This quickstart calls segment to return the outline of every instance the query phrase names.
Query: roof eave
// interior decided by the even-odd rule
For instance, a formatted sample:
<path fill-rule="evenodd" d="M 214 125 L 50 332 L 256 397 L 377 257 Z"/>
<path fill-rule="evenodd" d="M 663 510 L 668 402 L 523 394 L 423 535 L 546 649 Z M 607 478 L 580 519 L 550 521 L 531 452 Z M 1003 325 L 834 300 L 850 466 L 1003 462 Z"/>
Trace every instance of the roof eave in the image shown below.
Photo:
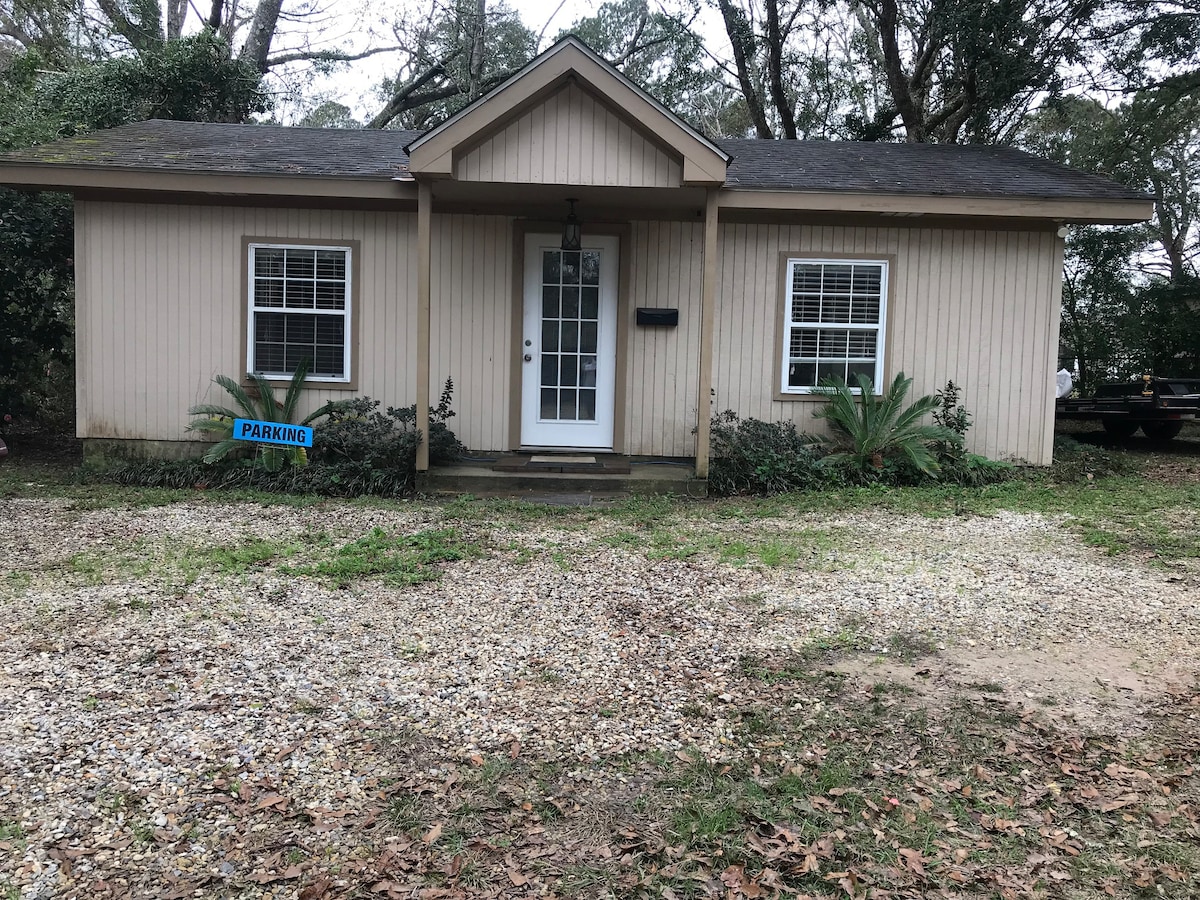
<path fill-rule="evenodd" d="M 1153 202 L 1146 198 L 1138 199 L 1084 198 L 1080 199 L 1026 196 L 941 196 L 937 195 L 832 191 L 827 192 L 742 188 L 728 186 L 719 194 L 719 206 L 724 209 L 869 213 L 899 216 L 956 216 L 1048 220 L 1076 224 L 1134 224 L 1150 218 L 1153 213 Z"/>
<path fill-rule="evenodd" d="M 309 197 L 332 199 L 413 199 L 416 195 L 416 184 L 389 176 L 359 177 L 294 174 L 275 174 L 204 172 L 123 167 L 83 166 L 62 163 L 22 162 L 7 160 L 0 163 L 0 185 L 24 189 L 71 192 L 82 190 L 125 190 L 149 192 L 190 193 L 232 196 L 251 196 Z"/>

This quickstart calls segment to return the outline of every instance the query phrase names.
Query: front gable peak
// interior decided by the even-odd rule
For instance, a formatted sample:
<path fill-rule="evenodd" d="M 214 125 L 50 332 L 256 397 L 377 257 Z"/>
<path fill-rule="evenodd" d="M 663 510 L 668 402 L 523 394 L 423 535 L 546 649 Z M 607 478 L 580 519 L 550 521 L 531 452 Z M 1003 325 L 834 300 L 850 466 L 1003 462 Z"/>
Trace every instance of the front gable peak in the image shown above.
<path fill-rule="evenodd" d="M 730 156 L 610 65 L 576 37 L 566 36 L 496 88 L 408 145 L 411 172 L 416 178 L 569 184 L 609 184 L 627 186 L 723 186 Z"/>

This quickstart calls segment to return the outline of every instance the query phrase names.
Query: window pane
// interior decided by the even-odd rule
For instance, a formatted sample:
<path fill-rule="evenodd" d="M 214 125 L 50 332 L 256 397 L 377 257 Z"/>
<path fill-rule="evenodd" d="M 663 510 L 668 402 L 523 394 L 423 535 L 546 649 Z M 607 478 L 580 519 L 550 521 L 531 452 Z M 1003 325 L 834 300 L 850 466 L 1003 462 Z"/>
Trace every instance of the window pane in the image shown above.
<path fill-rule="evenodd" d="M 598 288 L 594 287 L 583 287 L 581 294 L 581 317 L 585 319 L 598 319 Z"/>
<path fill-rule="evenodd" d="M 866 375 L 869 380 L 874 382 L 876 365 L 873 363 L 850 363 L 848 366 L 848 382 L 853 384 L 858 374 Z"/>
<path fill-rule="evenodd" d="M 863 358 L 872 359 L 876 356 L 877 336 L 877 331 L 856 331 L 850 333 L 849 347 L 847 355 L 851 358 Z"/>
<path fill-rule="evenodd" d="M 544 284 L 552 284 L 556 285 L 560 283 L 560 251 L 554 250 L 545 250 L 543 253 L 543 266 L 542 279 Z"/>
<path fill-rule="evenodd" d="M 310 345 L 297 345 L 289 344 L 285 346 L 285 370 L 288 372 L 294 372 L 303 362 L 307 360 L 311 368 L 314 356 L 314 348 Z"/>
<path fill-rule="evenodd" d="M 582 257 L 582 283 L 586 285 L 599 285 L 600 255 L 598 251 L 584 251 Z"/>
<path fill-rule="evenodd" d="M 877 296 L 881 295 L 881 288 L 882 272 L 881 267 L 857 265 L 853 267 L 852 286 L 853 293 L 873 294 Z"/>
<path fill-rule="evenodd" d="M 557 419 L 557 390 L 553 388 L 546 388 L 541 390 L 540 419 Z"/>
<path fill-rule="evenodd" d="M 819 334 L 819 344 L 818 357 L 822 359 L 844 359 L 848 354 L 848 348 L 849 332 L 840 330 L 821 330 Z"/>
<path fill-rule="evenodd" d="M 820 362 L 817 366 L 817 379 L 818 383 L 832 377 L 845 378 L 846 366 L 845 362 Z"/>
<path fill-rule="evenodd" d="M 880 300 L 878 296 L 855 296 L 852 301 L 850 321 L 857 324 L 875 324 L 879 323 L 880 307 Z"/>
<path fill-rule="evenodd" d="M 336 309 L 340 310 L 345 308 L 345 284 L 340 282 L 317 281 L 315 290 L 316 300 L 316 309 Z"/>
<path fill-rule="evenodd" d="M 284 273 L 284 250 L 272 248 L 255 248 L 253 252 L 254 256 L 254 274 L 256 278 L 263 277 L 282 277 Z"/>
<path fill-rule="evenodd" d="M 816 367 L 815 363 L 794 363 L 788 366 L 788 384 L 792 387 L 808 387 L 815 386 L 816 382 Z"/>
<path fill-rule="evenodd" d="M 586 355 L 581 357 L 580 374 L 580 384 L 584 386 L 596 386 L 597 364 L 597 357 Z"/>
<path fill-rule="evenodd" d="M 793 292 L 814 292 L 819 294 L 822 286 L 822 266 L 818 264 L 796 264 L 793 269 Z"/>
<path fill-rule="evenodd" d="M 286 315 L 286 330 L 285 339 L 289 344 L 300 343 L 311 344 L 315 343 L 316 325 L 314 316 L 296 315 Z"/>
<path fill-rule="evenodd" d="M 320 344 L 336 344 L 340 346 L 344 343 L 345 320 L 340 316 L 318 316 L 313 318 L 315 325 L 315 341 Z"/>
<path fill-rule="evenodd" d="M 287 280 L 286 285 L 286 306 L 290 308 L 314 308 L 314 283 L 310 281 L 297 281 Z"/>
<path fill-rule="evenodd" d="M 581 256 L 580 251 L 564 251 L 562 254 L 562 284 L 580 284 Z"/>
<path fill-rule="evenodd" d="M 346 274 L 346 255 L 344 251 L 316 251 L 316 277 L 320 279 L 345 280 Z"/>
<path fill-rule="evenodd" d="M 551 319 L 559 317 L 559 305 L 560 289 L 556 286 L 553 287 L 547 286 L 543 288 L 543 308 L 542 312 L 543 318 Z"/>
<path fill-rule="evenodd" d="M 300 278 L 311 280 L 315 277 L 315 251 L 310 250 L 288 249 L 286 253 L 286 277 L 291 278 Z"/>
<path fill-rule="evenodd" d="M 574 355 L 565 355 L 560 358 L 560 379 L 559 383 L 564 386 L 568 386 L 573 387 L 577 385 L 578 367 L 578 357 Z"/>
<path fill-rule="evenodd" d="M 792 306 L 792 322 L 819 322 L 821 315 L 821 301 L 819 295 L 809 294 L 801 294 L 793 297 Z"/>
<path fill-rule="evenodd" d="M 280 280 L 256 280 L 254 289 L 255 293 L 253 300 L 254 304 L 261 307 L 284 307 L 284 281 Z"/>
<path fill-rule="evenodd" d="M 792 332 L 789 356 L 793 357 L 816 358 L 818 350 L 818 331 L 811 329 L 797 329 Z"/>
<path fill-rule="evenodd" d="M 822 302 L 821 321 L 828 323 L 845 323 L 850 321 L 850 315 L 851 299 L 849 295 L 832 295 L 826 294 Z"/>
<path fill-rule="evenodd" d="M 255 342 L 255 372 L 284 372 L 284 352 L 282 343 L 275 343 Z"/>
<path fill-rule="evenodd" d="M 824 265 L 824 277 L 822 281 L 822 292 L 827 293 L 850 293 L 852 289 L 852 281 L 853 265 Z"/>
<path fill-rule="evenodd" d="M 544 321 L 542 327 L 542 339 L 541 350 L 548 352 L 556 352 L 559 348 L 559 323 L 556 321 Z"/>
<path fill-rule="evenodd" d="M 285 315 L 273 313 L 257 313 L 255 319 L 255 336 L 257 341 L 283 342 L 284 338 L 284 325 Z"/>
<path fill-rule="evenodd" d="M 344 351 L 341 346 L 335 347 L 318 346 L 316 350 L 316 357 L 311 374 L 328 377 L 344 377 L 345 370 L 344 359 Z"/>

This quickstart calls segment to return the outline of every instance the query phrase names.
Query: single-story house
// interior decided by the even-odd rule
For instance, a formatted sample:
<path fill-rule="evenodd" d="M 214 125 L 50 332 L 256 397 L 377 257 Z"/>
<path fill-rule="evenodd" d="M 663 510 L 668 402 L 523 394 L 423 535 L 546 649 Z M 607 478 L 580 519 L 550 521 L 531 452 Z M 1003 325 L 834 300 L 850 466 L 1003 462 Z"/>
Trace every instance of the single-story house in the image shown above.
<path fill-rule="evenodd" d="M 74 192 L 76 215 L 78 435 L 90 442 L 133 442 L 161 453 L 191 445 L 186 408 L 220 393 L 209 383 L 215 374 L 258 373 L 284 381 L 302 358 L 313 359 L 306 406 L 357 392 L 399 406 L 416 401 L 420 425 L 447 376 L 454 381 L 455 432 L 472 451 L 581 450 L 693 461 L 696 476 L 708 474 L 710 413 L 722 410 L 817 431 L 815 386 L 824 376 L 866 373 L 878 388 L 901 370 L 926 394 L 954 379 L 975 419 L 969 446 L 987 456 L 1050 463 L 1065 224 L 1134 223 L 1152 215 L 1151 199 L 1124 186 L 1004 147 L 708 139 L 571 36 L 551 47 L 497 88 L 428 132 L 334 130 L 149 121 L 0 157 L 0 184 Z"/>

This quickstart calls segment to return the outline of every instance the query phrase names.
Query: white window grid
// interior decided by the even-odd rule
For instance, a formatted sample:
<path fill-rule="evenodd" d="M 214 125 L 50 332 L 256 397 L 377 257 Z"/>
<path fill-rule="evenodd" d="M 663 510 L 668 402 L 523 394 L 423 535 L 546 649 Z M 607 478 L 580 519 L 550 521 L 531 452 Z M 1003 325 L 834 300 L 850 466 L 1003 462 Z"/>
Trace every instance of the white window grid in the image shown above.
<path fill-rule="evenodd" d="M 787 270 L 780 389 L 785 394 L 809 394 L 823 392 L 815 385 L 794 386 L 789 383 L 789 368 L 794 364 L 829 362 L 874 364 L 873 389 L 877 394 L 882 392 L 889 279 L 889 265 L 887 260 L 861 258 L 796 257 L 788 259 Z M 859 294 L 854 299 L 865 299 L 867 293 L 853 291 L 853 275 L 850 290 L 843 292 L 826 292 L 824 274 L 827 266 L 875 269 L 878 273 L 878 313 L 876 322 L 854 322 L 854 300 L 847 304 L 839 302 L 828 306 L 842 305 L 848 314 L 843 318 L 826 318 L 825 294 Z M 821 357 L 819 344 L 816 354 L 797 355 L 792 353 L 797 337 L 801 343 L 811 346 L 814 338 L 820 342 L 823 333 L 846 332 L 847 351 L 853 345 L 873 347 L 874 355 Z M 797 266 L 821 266 L 820 290 L 798 292 L 795 288 L 795 275 Z M 811 311 L 811 297 L 802 300 L 797 294 L 820 294 L 820 310 L 815 320 L 793 321 L 802 302 Z M 851 387 L 855 394 L 860 389 Z"/>
<path fill-rule="evenodd" d="M 342 376 L 307 375 L 306 382 L 347 383 L 351 381 L 353 344 L 352 338 L 353 250 L 349 245 L 323 245 L 254 242 L 248 245 L 247 296 L 249 311 L 247 318 L 247 372 L 269 378 L 291 379 L 293 373 L 285 371 L 259 371 L 256 367 L 255 351 L 256 337 L 256 316 L 259 312 L 338 317 L 343 318 L 343 345 L 344 363 Z M 285 305 L 261 305 L 257 303 L 256 278 L 256 252 L 264 249 L 271 250 L 328 251 L 344 253 L 344 309 L 322 309 L 316 307 L 317 281 L 336 281 L 340 279 L 318 279 L 314 270 L 314 307 L 289 307 Z"/>

